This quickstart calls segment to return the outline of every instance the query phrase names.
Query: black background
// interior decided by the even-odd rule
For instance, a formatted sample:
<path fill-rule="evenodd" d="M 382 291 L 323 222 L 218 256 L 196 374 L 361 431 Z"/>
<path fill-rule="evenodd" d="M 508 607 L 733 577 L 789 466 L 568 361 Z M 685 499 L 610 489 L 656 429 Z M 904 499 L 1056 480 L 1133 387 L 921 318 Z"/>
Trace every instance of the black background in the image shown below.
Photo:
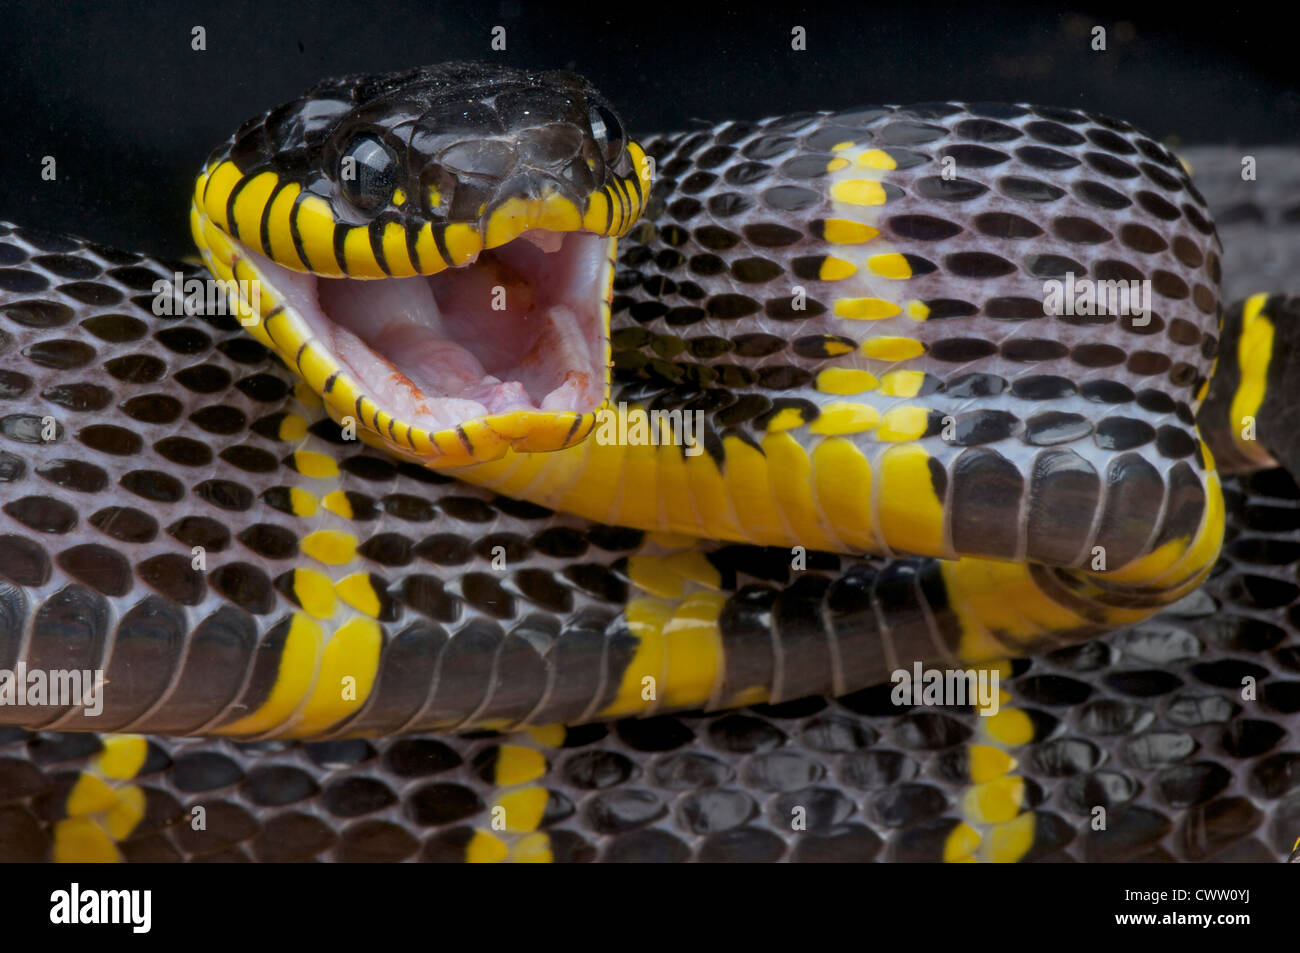
<path fill-rule="evenodd" d="M 606 874 L 607 865 L 560 865 L 518 890 L 519 881 L 460 881 L 410 865 L 374 864 L 359 872 L 325 864 L 298 864 L 288 871 L 276 864 L 244 864 L 236 877 L 223 865 L 26 865 L 7 887 L 4 930 L 6 944 L 36 941 L 53 948 L 116 943 L 125 948 L 190 949 L 201 936 L 205 947 L 238 952 L 263 945 L 269 933 L 290 934 L 298 946 L 369 950 L 386 941 L 390 927 L 410 928 L 430 946 L 529 936 L 559 936 L 572 921 L 582 938 L 621 935 L 636 927 L 618 897 L 662 895 L 649 910 L 645 944 L 675 944 L 687 925 L 693 949 L 773 948 L 780 922 L 833 937 L 833 921 L 870 943 L 877 937 L 914 936 L 945 945 L 960 933 L 974 935 L 995 920 L 1030 942 L 1057 948 L 1051 937 L 1067 936 L 1075 948 L 1094 940 L 1124 948 L 1237 950 L 1251 935 L 1250 948 L 1282 951 L 1295 926 L 1295 887 L 1286 874 L 1267 864 L 1208 864 L 1070 864 L 1005 866 L 993 875 L 972 875 L 967 868 L 925 864 L 858 865 L 846 871 L 840 864 L 804 865 L 787 875 L 752 864 L 727 865 L 727 887 L 746 907 L 721 906 L 713 916 L 697 916 L 675 908 L 677 897 L 717 894 L 720 876 L 707 865 L 673 865 L 669 889 L 657 865 L 626 865 Z M 152 889 L 152 931 L 136 935 L 126 926 L 50 925 L 51 892 L 68 889 L 73 880 L 84 890 Z M 1249 889 L 1249 902 L 1151 903 L 1125 899 L 1125 890 L 1202 889 Z M 1250 925 L 1119 927 L 1115 914 L 1249 914 Z M 797 898 L 775 915 L 766 912 L 781 892 L 779 899 Z M 572 908 L 578 914 L 557 922 L 554 911 Z M 961 912 L 945 898 L 961 898 Z"/>
<path fill-rule="evenodd" d="M 52 4 L 3 0 L 0 15 L 0 218 L 163 255 L 189 255 L 188 204 L 192 179 L 209 151 L 249 117 L 297 94 L 325 75 L 357 71 L 385 71 L 453 58 L 496 59 L 518 66 L 571 68 L 587 74 L 617 105 L 632 130 L 683 128 L 695 119 L 755 118 L 795 110 L 945 99 L 1030 101 L 1096 110 L 1131 120 L 1168 143 L 1293 143 L 1300 139 L 1300 58 L 1285 6 L 1254 3 L 1237 7 L 1191 1 L 1164 9 L 1102 3 L 1054 10 L 1015 5 L 908 2 L 887 5 L 838 0 L 803 8 L 791 3 L 720 9 L 700 3 L 676 7 L 653 0 L 595 0 L 575 7 L 510 0 L 370 3 L 171 2 L 157 5 L 74 2 Z M 1095 24 L 1108 28 L 1108 52 L 1092 52 L 1089 32 Z M 506 27 L 507 51 L 495 54 L 488 43 L 493 25 Z M 807 52 L 791 50 L 791 26 L 807 28 Z M 56 157 L 58 180 L 41 181 L 41 158 Z M 206 52 L 191 50 L 191 27 L 206 27 Z"/>

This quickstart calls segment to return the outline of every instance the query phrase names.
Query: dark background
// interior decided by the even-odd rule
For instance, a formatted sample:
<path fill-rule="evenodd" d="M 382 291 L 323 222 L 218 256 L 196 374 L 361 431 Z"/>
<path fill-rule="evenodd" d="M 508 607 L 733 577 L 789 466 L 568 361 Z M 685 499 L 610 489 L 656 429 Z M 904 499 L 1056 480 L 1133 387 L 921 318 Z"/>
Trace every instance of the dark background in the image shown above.
<path fill-rule="evenodd" d="M 384 71 L 453 58 L 497 59 L 516 66 L 572 68 L 588 75 L 617 105 L 633 131 L 680 129 L 694 119 L 754 118 L 797 110 L 948 99 L 1029 101 L 1097 110 L 1131 120 L 1168 143 L 1295 143 L 1300 137 L 1300 46 L 1282 5 L 1186 4 L 1145 10 L 1130 3 L 1044 9 L 1018 5 L 911 2 L 880 4 L 835 0 L 804 8 L 788 3 L 717 11 L 701 3 L 676 7 L 651 0 L 594 0 L 576 7 L 508 0 L 355 4 L 177 0 L 161 5 L 0 0 L 0 219 L 82 235 L 131 249 L 176 256 L 189 254 L 188 205 L 192 179 L 208 153 L 244 120 L 299 93 L 325 75 L 365 70 Z M 1108 52 L 1094 53 L 1089 44 L 1092 25 L 1107 27 Z M 507 51 L 495 54 L 488 46 L 493 25 L 507 28 Z M 807 28 L 807 52 L 791 51 L 791 26 Z M 41 157 L 56 156 L 58 179 L 41 181 Z M 206 52 L 191 50 L 192 26 L 206 27 Z"/>

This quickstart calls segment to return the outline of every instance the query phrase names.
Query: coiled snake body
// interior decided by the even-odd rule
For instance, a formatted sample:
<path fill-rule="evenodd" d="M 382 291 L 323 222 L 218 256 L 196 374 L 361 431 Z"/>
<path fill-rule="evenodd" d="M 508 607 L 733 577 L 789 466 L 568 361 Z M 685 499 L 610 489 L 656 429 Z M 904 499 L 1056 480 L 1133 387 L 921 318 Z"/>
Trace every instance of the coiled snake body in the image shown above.
<path fill-rule="evenodd" d="M 1147 731 L 1137 699 L 1172 690 L 1139 671 L 1071 742 L 1055 717 L 1006 697 L 989 718 L 893 705 L 877 685 L 914 664 L 1023 675 L 1025 653 L 1075 674 L 1106 669 L 1076 643 L 1168 607 L 1195 616 L 1224 532 L 1224 504 L 1215 463 L 1258 467 L 1290 456 L 1276 397 L 1287 300 L 1254 296 L 1219 330 L 1220 247 L 1204 201 L 1176 157 L 1123 122 L 1063 109 L 949 103 L 790 116 L 632 143 L 601 96 L 576 77 L 458 65 L 329 82 L 247 124 L 209 159 L 197 184 L 191 224 L 211 273 L 234 284 L 233 314 L 168 314 L 203 270 L 6 226 L 0 239 L 1 429 L 0 671 L 103 671 L 102 710 L 48 698 L 0 705 L 2 779 L 32 807 L 0 805 L 0 855 L 108 858 L 176 856 L 505 858 L 676 857 L 693 849 L 669 828 L 685 824 L 701 856 L 876 856 L 998 860 L 1051 855 L 1076 841 L 1068 814 L 1106 803 L 1128 825 L 1086 843 L 1099 858 L 1155 850 L 1166 835 L 1088 736 Z M 654 762 L 608 751 L 559 757 L 567 723 L 754 705 L 767 718 L 798 718 L 807 745 L 841 759 L 830 787 L 816 768 L 778 758 L 786 733 L 752 715 L 621 722 L 618 738 Z M 1142 748 L 1169 804 L 1214 804 L 1241 827 L 1217 771 L 1154 736 Z M 647 410 L 702 422 L 695 446 L 627 438 Z M 442 741 L 396 735 L 527 726 L 533 733 L 485 741 L 465 760 Z M 1034 675 L 1024 693 L 1048 708 L 1091 695 L 1083 680 Z M 1092 307 L 1076 288 L 1147 287 L 1145 308 Z M 211 835 L 181 825 L 182 800 L 209 798 L 223 809 Z M 717 752 L 681 750 L 693 719 L 705 726 Z M 732 789 L 735 754 L 766 803 Z M 142 735 L 225 735 L 239 742 L 161 742 Z M 286 748 L 265 738 L 376 738 Z M 1178 637 L 1148 633 L 1147 655 L 1169 654 Z M 336 775 L 316 782 L 295 762 L 306 757 Z M 1072 296 L 1056 315 L 1043 311 L 1051 287 Z M 813 810 L 812 832 L 789 827 L 797 807 Z M 42 776 L 42 755 L 80 768 Z M 890 724 L 886 737 L 844 712 Z M 652 791 L 617 789 L 641 775 Z"/>

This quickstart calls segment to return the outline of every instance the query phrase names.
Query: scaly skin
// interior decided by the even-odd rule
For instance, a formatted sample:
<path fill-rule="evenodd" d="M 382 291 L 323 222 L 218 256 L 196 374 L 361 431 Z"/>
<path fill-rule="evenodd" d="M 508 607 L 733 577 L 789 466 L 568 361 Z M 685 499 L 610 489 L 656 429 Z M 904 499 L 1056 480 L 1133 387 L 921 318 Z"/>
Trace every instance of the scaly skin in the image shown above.
<path fill-rule="evenodd" d="M 9 613 L 8 657 L 38 668 L 104 667 L 115 689 L 105 693 L 105 713 L 95 718 L 28 705 L 18 723 L 37 728 L 224 733 L 242 736 L 343 734 L 450 729 L 467 724 L 505 725 L 520 722 L 581 721 L 627 713 L 793 699 L 814 693 L 851 691 L 877 682 L 902 660 L 985 659 L 1007 650 L 1086 633 L 1129 618 L 1104 589 L 1091 594 L 1092 610 L 1071 601 L 1078 618 L 1060 625 L 1056 615 L 1025 631 L 1012 624 L 990 628 L 971 605 L 952 598 L 955 582 L 972 578 L 927 558 L 889 563 L 810 553 L 807 572 L 791 571 L 788 553 L 602 529 L 575 517 L 558 516 L 454 483 L 409 465 L 397 470 L 378 453 L 337 441 L 339 429 L 324 419 L 308 389 L 289 397 L 293 378 L 243 337 L 232 320 L 160 320 L 123 300 L 133 294 L 147 301 L 154 278 L 170 273 L 170 267 L 70 245 L 35 247 L 19 232 L 3 239 L 15 260 L 3 308 L 15 330 L 7 353 L 17 357 L 7 399 L 14 405 L 4 432 L 16 441 L 7 473 L 15 489 L 4 516 L 16 530 L 0 540 L 14 585 L 4 591 Z M 924 833 L 893 837 L 895 856 L 907 856 L 918 843 L 937 847 L 948 858 L 1008 859 L 1053 851 L 1069 842 L 1059 816 L 1032 812 L 1042 793 L 1000 750 L 1047 740 L 1046 721 L 1006 706 L 1000 722 L 976 723 L 988 737 L 961 756 L 964 740 L 925 714 L 889 714 L 900 744 L 956 748 L 948 768 L 936 761 L 928 766 L 950 780 L 979 782 L 956 808 L 962 822 L 929 824 L 940 811 L 911 811 L 929 796 L 916 792 L 901 815 L 874 800 L 865 809 L 877 830 L 924 821 Z M 685 265 L 706 293 L 735 294 L 733 277 L 708 284 L 711 263 L 689 264 L 692 241 L 719 253 L 720 223 L 702 237 L 673 232 L 672 191 L 650 213 L 659 228 L 624 246 L 615 307 L 616 398 L 650 401 L 670 390 L 654 362 L 668 352 L 685 368 L 717 365 L 716 353 L 693 363 L 703 345 L 680 342 L 683 337 L 726 339 L 735 352 L 742 318 L 716 325 L 636 308 L 673 295 L 663 281 Z M 76 815 L 54 825 L 52 846 L 56 856 L 177 850 L 177 839 L 147 824 L 136 797 L 86 779 L 98 772 L 118 780 L 163 765 L 141 742 L 119 741 L 66 792 L 42 803 L 51 821 L 65 811 Z M 484 757 L 476 767 L 482 781 L 522 787 L 503 794 L 515 819 L 515 832 L 502 838 L 484 829 L 474 836 L 454 831 L 429 837 L 422 851 L 432 858 L 458 853 L 471 859 L 490 859 L 508 851 L 519 857 L 585 855 L 572 838 L 526 833 L 533 828 L 558 824 L 570 813 L 563 792 L 530 784 L 547 765 L 514 746 Z M 1132 619 L 1187 591 L 1208 568 L 1217 544 L 1212 502 L 1217 495 L 1206 470 L 1185 465 L 1194 480 L 1179 484 L 1177 443 L 1169 437 L 1140 444 L 1139 453 L 1173 500 L 1191 484 L 1204 487 L 1192 514 L 1156 535 L 1150 522 L 1138 541 L 1129 519 L 1116 518 L 1116 539 L 1136 556 L 1155 543 L 1177 542 L 1185 573 L 1170 572 L 1170 561 L 1123 579 L 1127 588 L 1140 590 L 1154 579 L 1158 597 L 1144 596 Z M 895 524 L 903 535 L 889 539 L 888 522 L 881 521 L 884 546 L 934 556 L 971 551 L 956 541 L 967 538 L 986 555 L 1024 555 L 1025 538 L 1013 543 L 1015 552 L 998 550 L 977 509 L 963 510 L 957 495 L 939 500 L 938 524 L 923 525 L 917 536 L 903 521 L 908 507 L 899 501 Z M 734 463 L 746 450 L 744 436 L 773 454 L 793 448 L 816 461 L 816 418 L 832 400 L 825 390 L 809 389 L 812 412 L 797 404 L 794 436 L 772 438 L 788 428 L 770 426 L 779 414 L 758 410 L 735 422 L 731 436 L 720 431 L 706 461 Z M 337 849 L 331 834 L 313 840 L 322 825 L 261 818 L 248 827 L 237 810 L 220 836 L 181 844 L 183 853 L 218 853 L 243 840 L 256 839 L 258 856 L 277 856 L 277 845 L 293 844 L 294 855 Z M 822 531 L 847 524 L 823 510 L 808 524 L 786 519 L 798 505 L 777 483 L 798 472 L 798 455 L 794 467 L 778 475 L 753 474 L 773 483 L 775 523 L 759 509 L 738 506 L 731 519 L 739 531 L 713 533 L 768 543 L 806 543 L 814 521 Z M 758 833 L 700 840 L 730 809 L 713 802 L 680 807 L 702 855 L 766 847 L 777 852 L 812 853 L 831 841 L 797 842 Z M 639 800 L 632 796 L 587 812 L 606 855 L 661 849 L 674 854 L 681 839 L 615 836 L 624 826 L 654 823 L 653 809 L 634 822 Z M 547 476 L 527 487 L 510 483 L 521 462 L 487 464 L 474 480 L 493 480 L 505 490 L 555 503 L 579 498 L 589 514 L 602 505 L 592 490 L 617 484 L 581 483 L 576 494 Z M 407 785 L 405 816 L 418 825 L 474 817 L 482 800 Z M 819 824 L 822 834 L 850 835 L 836 843 L 865 857 L 880 850 L 878 835 L 859 825 L 841 831 L 844 794 L 831 791 Z M 877 730 L 838 716 L 816 731 L 808 724 L 808 743 L 817 749 L 872 748 Z M 796 358 L 781 366 L 744 348 L 785 347 L 784 338 L 748 340 L 740 349 L 746 365 L 773 370 L 830 365 L 836 356 L 822 347 L 816 355 L 802 353 L 813 345 L 789 334 Z M 966 476 L 955 459 L 962 445 L 937 444 L 927 429 L 902 441 L 952 468 L 950 477 L 936 481 L 933 465 L 920 470 L 933 484 L 957 494 Z M 742 384 L 702 381 L 711 397 L 700 398 L 716 422 L 724 409 L 718 390 L 746 390 L 760 397 L 791 384 L 753 376 Z M 689 526 L 629 509 L 637 497 L 626 493 L 599 514 L 619 522 L 682 530 Z M 1189 415 L 1150 398 L 1128 410 L 1173 431 L 1191 433 Z M 1048 605 L 1062 593 L 1050 583 L 1059 576 L 1026 573 L 1011 580 Z M 1200 329 L 1196 341 L 1163 321 L 1176 346 L 1190 348 L 1187 366 L 1204 374 Z M 1027 467 L 1030 443 L 1012 441 L 1032 429 L 1003 433 L 995 443 L 1011 448 L 1005 458 Z M 632 746 L 678 746 L 653 736 L 676 722 L 660 722 L 657 729 L 624 728 Z M 1032 512 L 1035 496 L 1006 496 L 997 522 L 1016 522 L 1015 511 Z M 325 804 L 336 816 L 349 814 L 360 795 L 350 787 Z M 911 369 L 930 374 L 935 346 L 953 333 L 917 337 L 931 352 Z M 48 833 L 9 839 L 23 850 L 49 850 Z M 1167 385 L 1190 391 L 1184 405 L 1192 407 L 1199 380 L 1180 372 Z M 236 512 L 236 541 L 225 539 L 212 514 Z M 1011 377 L 1016 367 L 1000 363 L 1004 355 L 979 366 L 979 373 Z M 389 842 L 413 854 L 415 839 L 380 824 Z M 676 139 L 650 145 L 669 169 L 669 150 L 686 148 Z M 357 679 L 358 693 L 350 699 L 334 690 L 340 677 Z M 877 710 L 869 692 L 839 711 Z M 946 299 L 956 300 L 964 284 L 949 277 L 940 286 Z M 745 326 L 748 334 L 768 334 L 775 326 L 761 317 Z M 46 440 L 40 431 L 44 416 L 55 416 L 62 428 Z M 787 771 L 768 765 L 752 783 L 783 788 L 789 781 L 762 777 L 764 771 Z M 925 390 L 918 391 L 935 401 L 952 400 L 953 387 Z M 874 469 L 879 451 L 869 436 L 858 440 Z M 563 455 L 583 452 L 583 446 L 541 460 L 541 469 L 563 465 Z M 884 230 L 896 242 L 899 228 L 886 202 Z M 433 566 L 459 565 L 454 580 L 438 580 Z M 784 801 L 768 805 L 772 824 L 781 830 Z M 354 856 L 355 839 L 350 830 L 338 848 L 339 856 Z M 1057 683 L 1036 684 L 1039 702 L 1063 688 Z M 987 573 L 999 564 L 980 559 L 957 562 Z M 875 358 L 867 355 L 834 366 L 866 369 Z M 649 461 L 629 452 L 629 467 L 625 481 Z M 566 759 L 567 782 L 581 789 L 586 783 Z M 951 215 L 967 227 L 983 206 Z M 1056 653 L 1051 664 L 1068 668 L 1079 655 Z M 35 830 L 19 815 L 5 817 L 27 836 Z M 198 571 L 192 562 L 194 546 L 202 546 L 206 564 Z M 210 429 L 190 419 L 200 407 L 226 409 L 200 416 Z M 658 683 L 653 698 L 645 698 L 643 679 L 648 675 Z M 724 521 L 729 517 L 698 506 L 694 515 Z M 891 394 L 881 418 L 909 398 Z M 1093 415 L 1097 410 L 1070 395 L 1057 395 Z M 256 803 L 270 803 L 276 796 L 263 789 L 251 796 Z M 1114 448 L 1094 439 L 1084 456 Z M 1010 297 L 1014 286 L 993 281 L 999 297 Z M 930 318 L 924 329 L 963 320 Z M 103 512 L 110 505 L 133 507 L 136 513 Z M 84 317 L 110 313 L 117 316 L 83 325 Z M 750 738 L 759 729 L 746 725 L 732 733 Z M 645 272 L 648 259 L 664 270 L 654 277 Z M 84 285 L 51 290 L 73 278 L 84 279 Z M 505 574 L 494 574 L 493 559 L 504 558 Z M 741 255 L 734 250 L 729 276 L 735 276 Z M 823 310 L 800 321 L 829 321 Z M 666 329 L 694 323 L 688 335 Z M 1094 514 L 1106 526 L 1106 502 Z M 1268 789 L 1257 770 L 1250 783 Z M 1027 124 L 1043 118 L 1026 115 L 1013 120 Z M 718 175 L 740 163 L 723 160 Z M 917 300 L 933 300 L 933 293 L 920 289 Z M 1130 816 L 1140 828 L 1145 816 L 1136 811 Z M 982 417 L 961 433 L 978 432 Z M 861 526 L 852 531 L 865 539 L 871 531 Z M 1117 432 L 1136 429 L 1131 417 Z M 190 421 L 179 435 L 172 422 Z M 33 299 L 65 307 L 31 306 Z M 55 464 L 76 458 L 79 468 Z M 1163 748 L 1151 767 L 1171 754 Z M 667 248 L 685 256 L 675 263 Z M 898 214 L 923 214 L 900 206 Z M 1081 560 L 1059 558 L 1065 567 Z M 947 447 L 943 455 L 924 448 Z M 655 783 L 679 784 L 664 776 Z"/>

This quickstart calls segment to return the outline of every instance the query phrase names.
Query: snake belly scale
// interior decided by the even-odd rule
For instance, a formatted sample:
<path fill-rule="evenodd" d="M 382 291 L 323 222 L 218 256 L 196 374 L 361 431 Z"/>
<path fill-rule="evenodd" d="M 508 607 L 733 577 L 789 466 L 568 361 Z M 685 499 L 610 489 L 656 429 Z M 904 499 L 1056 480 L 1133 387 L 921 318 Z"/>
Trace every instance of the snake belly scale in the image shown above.
<path fill-rule="evenodd" d="M 215 276 L 260 283 L 260 303 L 236 299 L 233 315 L 156 316 L 156 282 L 201 270 L 6 226 L 0 284 L 5 319 L 3 603 L 0 669 L 105 671 L 104 711 L 41 703 L 5 710 L 6 720 L 28 729 L 315 738 L 540 725 L 785 701 L 869 688 L 904 663 L 993 664 L 1135 622 L 1193 592 L 1214 565 L 1225 523 L 1218 474 L 1195 423 L 1219 342 L 1219 247 L 1203 200 L 1174 156 L 1124 123 L 1068 110 L 953 103 L 789 116 L 632 143 L 595 92 L 570 80 L 455 68 L 338 81 L 247 125 L 208 162 L 195 194 L 194 233 Z M 516 292 L 541 255 L 583 257 L 599 304 L 586 316 L 534 280 L 550 322 L 519 366 L 450 327 L 464 286 L 433 290 L 448 340 L 479 359 L 472 390 L 442 393 L 353 325 L 342 351 L 309 305 L 486 265 Z M 479 148 L 497 174 L 456 168 L 439 140 L 436 181 L 371 169 L 384 203 L 331 177 L 342 154 L 367 161 L 395 128 L 410 148 L 443 106 L 448 77 L 487 85 L 479 100 L 513 150 Z M 654 409 L 703 413 L 703 448 L 616 445 L 593 438 L 604 401 L 624 416 Z M 1044 283 L 1086 277 L 1098 282 L 1150 282 L 1145 314 L 1043 314 Z M 539 132 L 518 103 L 546 104 L 558 86 L 589 124 L 576 139 L 552 116 Z M 611 372 L 604 386 L 555 374 L 537 354 L 558 349 Z M 978 804 L 945 850 L 973 855 L 984 825 L 1014 821 Z M 362 358 L 377 353 L 429 400 L 386 385 Z M 261 166 L 273 128 L 305 142 L 279 141 L 273 171 Z M 547 804 L 521 799 L 518 809 L 539 826 Z M 806 549 L 807 573 L 789 573 L 792 546 Z M 514 252 L 530 230 L 561 237 Z M 1004 718 L 1006 745 L 1034 734 Z M 488 411 L 456 420 L 456 397 Z M 576 155 L 591 175 L 553 173 Z M 317 275 L 314 298 L 293 282 L 307 270 Z M 1242 389 L 1268 370 L 1241 364 Z M 1254 298 L 1245 318 L 1282 307 Z"/>

